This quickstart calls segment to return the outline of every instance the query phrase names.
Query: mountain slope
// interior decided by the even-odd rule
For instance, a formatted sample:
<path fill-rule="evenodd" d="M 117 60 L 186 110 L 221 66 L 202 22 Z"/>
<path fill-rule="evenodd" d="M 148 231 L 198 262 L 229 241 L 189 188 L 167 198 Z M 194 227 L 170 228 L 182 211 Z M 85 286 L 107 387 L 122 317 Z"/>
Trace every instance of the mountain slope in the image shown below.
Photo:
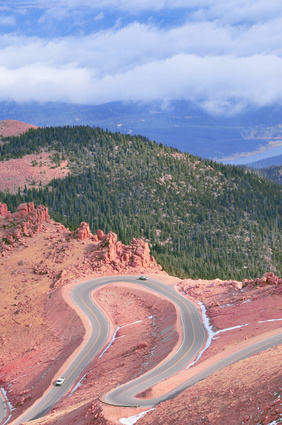
<path fill-rule="evenodd" d="M 282 182 L 282 165 L 274 165 L 264 168 L 259 168 L 255 170 L 251 168 L 250 169 L 259 175 L 266 178 L 270 179 L 271 181 L 279 183 L 281 186 Z"/>
<path fill-rule="evenodd" d="M 282 184 L 282 155 L 277 156 L 247 164 L 246 168 L 251 169 L 255 169 L 258 174 L 271 180 L 280 183 L 278 184 Z"/>
<path fill-rule="evenodd" d="M 39 189 L 29 186 L 15 195 L 0 193 L 0 202 L 6 202 L 10 210 L 14 210 L 20 202 L 33 202 L 48 206 L 51 216 L 74 228 L 86 220 L 94 233 L 100 228 L 106 232 L 113 231 L 127 244 L 134 237 L 142 237 L 150 243 L 153 254 L 168 272 L 182 276 L 209 278 L 230 278 L 241 279 L 261 275 L 267 270 L 276 272 L 281 275 L 281 232 L 279 228 L 281 216 L 281 188 L 276 184 L 233 166 L 226 166 L 192 156 L 150 141 L 146 138 L 113 133 L 96 128 L 78 126 L 70 127 L 41 128 L 29 131 L 21 136 L 4 139 L 4 143 L 0 148 L 0 157 L 2 161 L 48 151 L 56 167 L 67 159 L 70 174 L 63 179 L 54 180 L 48 185 Z"/>
<path fill-rule="evenodd" d="M 0 121 L 0 140 L 2 138 L 1 137 L 16 136 L 26 132 L 28 129 L 32 128 L 36 129 L 38 127 L 37 126 L 14 120 L 3 120 L 5 121 Z"/>
<path fill-rule="evenodd" d="M 274 166 L 282 165 L 282 155 L 277 155 L 277 156 L 269 158 L 268 158 L 251 163 L 248 163 L 248 167 L 250 167 L 258 169 L 262 169 Z"/>

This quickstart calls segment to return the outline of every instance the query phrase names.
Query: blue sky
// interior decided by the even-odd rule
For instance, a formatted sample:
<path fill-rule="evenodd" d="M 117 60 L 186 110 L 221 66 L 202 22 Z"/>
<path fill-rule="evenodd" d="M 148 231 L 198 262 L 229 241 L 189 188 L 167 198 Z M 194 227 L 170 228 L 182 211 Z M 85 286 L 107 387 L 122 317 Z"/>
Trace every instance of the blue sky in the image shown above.
<path fill-rule="evenodd" d="M 278 0 L 139 0 L 55 0 L 0 1 L 0 100 L 21 102 L 32 101 L 54 101 L 89 104 L 97 104 L 120 100 L 150 101 L 154 100 L 187 99 L 213 113 L 232 113 L 241 110 L 250 105 L 258 107 L 282 102 L 282 2 Z"/>

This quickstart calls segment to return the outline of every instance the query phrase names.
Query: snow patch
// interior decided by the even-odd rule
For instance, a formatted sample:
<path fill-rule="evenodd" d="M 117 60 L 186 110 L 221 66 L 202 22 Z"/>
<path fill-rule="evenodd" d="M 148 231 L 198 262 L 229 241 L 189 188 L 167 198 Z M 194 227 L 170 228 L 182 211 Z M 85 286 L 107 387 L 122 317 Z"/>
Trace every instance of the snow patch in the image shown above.
<path fill-rule="evenodd" d="M 113 335 L 112 339 L 103 351 L 99 357 L 100 359 L 107 351 L 117 338 L 117 336 L 116 336 L 119 329 L 138 323 L 142 322 L 142 320 L 138 320 L 138 321 L 133 322 L 129 324 L 126 324 L 122 326 L 118 326 L 116 330 Z"/>
<path fill-rule="evenodd" d="M 79 381 L 71 391 L 69 395 L 70 398 L 76 390 L 81 386 L 82 386 L 82 383 L 85 378 L 87 374 L 87 372 Z"/>
<path fill-rule="evenodd" d="M 204 304 L 199 301 L 197 302 L 200 304 L 202 313 L 202 320 L 205 328 L 207 332 L 208 337 L 204 348 L 200 352 L 194 361 L 195 362 L 190 363 L 184 370 L 188 370 L 191 367 L 199 360 L 202 355 L 207 349 L 211 344 L 212 340 L 216 334 L 212 329 L 211 325 L 210 324 L 209 318 L 206 313 L 206 309 L 204 305 Z"/>
<path fill-rule="evenodd" d="M 142 418 L 149 412 L 154 410 L 154 408 L 151 409 L 143 412 L 141 412 L 141 413 L 131 417 L 127 418 L 122 418 L 118 421 L 122 424 L 125 425 L 134 425 L 138 420 Z"/>
<path fill-rule="evenodd" d="M 2 423 L 2 425 L 4 425 L 9 422 L 10 418 L 11 418 L 11 414 L 12 410 L 14 410 L 13 406 L 12 405 L 9 401 L 8 398 L 7 393 L 4 388 L 0 388 L 2 396 L 4 400 L 4 403 L 8 406 L 9 412 L 10 412 L 8 417 L 5 422 Z"/>
<path fill-rule="evenodd" d="M 121 328 L 133 325 L 134 324 L 142 322 L 142 320 L 137 320 L 139 321 L 132 322 L 132 323 L 121 326 L 119 327 Z"/>
<path fill-rule="evenodd" d="M 275 420 L 268 424 L 269 425 L 278 425 L 282 423 L 282 416 L 279 417 L 281 418 L 279 418 L 276 420 Z"/>
<path fill-rule="evenodd" d="M 201 305 L 202 316 L 202 320 L 208 336 L 207 339 L 205 346 L 200 352 L 194 361 L 187 366 L 184 370 L 188 370 L 191 367 L 200 359 L 202 355 L 207 349 L 211 344 L 212 341 L 215 337 L 217 335 L 220 333 L 228 331 L 246 326 L 248 326 L 248 324 L 240 325 L 238 325 L 234 327 L 224 329 L 214 332 L 211 325 L 210 324 L 210 320 L 206 313 L 206 309 L 204 305 L 204 304 L 199 301 L 197 302 Z"/>
<path fill-rule="evenodd" d="M 233 327 L 223 329 L 216 332 L 215 331 L 215 335 L 216 335 L 223 332 L 229 331 L 235 329 L 241 328 L 249 325 L 250 324 L 246 324 L 242 325 L 238 325 Z"/>
<path fill-rule="evenodd" d="M 199 301 L 198 301 L 201 307 L 202 315 L 202 319 L 203 323 L 208 335 L 207 343 L 206 344 L 205 349 L 207 349 L 210 345 L 214 336 L 216 335 L 216 332 L 214 332 L 211 325 L 210 324 L 210 320 L 206 313 L 206 309 L 204 305 L 204 304 Z"/>
<path fill-rule="evenodd" d="M 114 333 L 112 338 L 108 345 L 106 347 L 103 351 L 99 357 L 100 358 L 106 353 L 109 348 L 113 343 L 116 340 L 117 336 L 116 338 L 117 333 L 120 328 L 120 326 L 118 326 L 118 327 Z"/>
<path fill-rule="evenodd" d="M 261 321 L 257 322 L 260 323 L 272 322 L 277 321 L 282 321 L 282 319 L 268 319 L 270 320 Z"/>
<path fill-rule="evenodd" d="M 23 374 L 25 375 L 18 376 L 18 377 L 13 379 L 11 382 L 13 382 L 13 383 L 19 379 L 20 379 L 25 376 L 27 376 L 27 374 Z"/>

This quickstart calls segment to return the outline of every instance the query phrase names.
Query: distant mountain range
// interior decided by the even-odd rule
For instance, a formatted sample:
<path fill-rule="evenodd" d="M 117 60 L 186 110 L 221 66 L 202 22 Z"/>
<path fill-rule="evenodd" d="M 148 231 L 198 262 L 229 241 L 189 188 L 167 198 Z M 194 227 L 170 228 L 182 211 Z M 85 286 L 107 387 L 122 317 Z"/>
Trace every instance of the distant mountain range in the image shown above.
<path fill-rule="evenodd" d="M 262 160 L 256 161 L 257 162 L 248 163 L 248 167 L 252 167 L 254 168 L 261 169 L 274 166 L 282 165 L 282 155 L 278 155 L 278 156 L 273 157 Z"/>
<path fill-rule="evenodd" d="M 26 103 L 0 102 L 0 120 L 12 119 L 32 123 L 38 126 L 46 126 L 83 125 L 96 126 L 115 132 L 120 132 L 126 134 L 141 135 L 159 143 L 205 158 L 227 162 L 234 158 L 238 158 L 244 153 L 252 153 L 276 146 L 282 146 L 282 106 L 249 109 L 236 115 L 226 117 L 222 116 L 213 116 L 193 104 L 186 101 L 171 101 L 166 103 L 161 101 L 148 103 L 126 102 L 114 102 L 96 106 L 59 103 Z M 275 156 L 276 148 L 271 150 Z M 250 157 L 250 162 L 254 160 Z"/>
<path fill-rule="evenodd" d="M 253 170 L 256 170 L 257 174 L 263 177 L 265 177 L 275 182 L 278 182 L 281 186 L 282 182 L 282 155 L 277 155 L 279 156 L 269 158 L 244 165 L 242 166 L 245 168 Z"/>

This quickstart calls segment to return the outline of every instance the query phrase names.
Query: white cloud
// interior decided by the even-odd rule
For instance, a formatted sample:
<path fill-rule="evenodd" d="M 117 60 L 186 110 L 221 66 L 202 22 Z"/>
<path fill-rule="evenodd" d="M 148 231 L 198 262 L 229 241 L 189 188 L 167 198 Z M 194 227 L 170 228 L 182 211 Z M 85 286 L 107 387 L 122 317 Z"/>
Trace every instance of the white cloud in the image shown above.
<path fill-rule="evenodd" d="M 172 1 L 170 0 L 111 0 L 48 0 L 48 3 L 44 0 L 31 0 L 27 1 L 15 0 L 4 2 L 4 5 L 13 9 L 14 7 L 25 8 L 36 7 L 44 9 L 63 7 L 70 9 L 86 8 L 93 9 L 107 9 L 131 12 L 148 11 L 159 11 L 165 9 L 175 9 L 179 8 L 188 9 L 193 9 L 198 12 L 197 16 L 207 19 L 214 18 L 220 18 L 224 17 L 231 22 L 256 19 L 264 20 L 281 14 L 282 6 L 280 0 L 248 0 L 250 1 L 242 0 L 177 0 Z"/>
<path fill-rule="evenodd" d="M 262 105 L 282 101 L 281 77 L 282 73 L 282 3 L 272 0 L 267 1 L 253 0 L 248 2 L 241 0 L 177 0 L 157 0 L 153 2 L 147 0 L 123 1 L 103 0 L 99 1 L 57 0 L 55 4 L 50 0 L 47 5 L 52 10 L 45 11 L 40 22 L 50 24 L 56 13 L 55 5 L 61 8 L 56 18 L 62 20 L 73 13 L 83 19 L 77 11 L 71 12 L 71 8 L 87 6 L 97 10 L 92 19 L 105 20 L 105 7 L 131 11 L 183 7 L 193 8 L 188 21 L 180 26 L 165 29 L 153 24 L 138 23 L 138 13 L 132 22 L 124 26 L 118 25 L 84 36 L 75 37 L 71 36 L 45 39 L 14 34 L 0 35 L 0 63 L 4 65 L 0 70 L 0 99 L 27 100 L 53 100 L 95 104 L 115 100 L 144 100 L 185 98 L 200 103 L 210 110 L 217 112 L 235 110 L 249 104 Z M 47 2 L 21 2 L 21 6 L 42 5 Z M 63 4 L 69 5 L 66 10 L 62 9 Z"/>
<path fill-rule="evenodd" d="M 97 21 L 104 19 L 104 13 L 101 12 L 99 13 L 95 16 L 94 20 Z"/>
<path fill-rule="evenodd" d="M 226 108 L 231 106 L 236 99 L 242 105 L 250 102 L 258 106 L 282 101 L 282 88 L 280 83 L 282 68 L 282 59 L 272 56 L 255 56 L 247 58 L 217 57 L 200 57 L 193 55 L 178 55 L 164 61 L 155 61 L 133 69 L 125 73 L 113 76 L 107 76 L 99 80 L 94 80 L 92 96 L 98 100 L 106 96 L 108 100 L 118 100 L 122 91 L 124 100 L 137 99 L 145 100 L 158 99 L 184 98 L 203 104 L 208 108 L 218 112 L 222 111 L 226 112 Z"/>
<path fill-rule="evenodd" d="M 3 99 L 26 101 L 34 100 L 45 101 L 62 101 L 78 103 L 91 103 L 96 104 L 116 100 L 141 100 L 183 98 L 200 103 L 208 109 L 214 112 L 232 112 L 231 108 L 237 108 L 250 102 L 259 106 L 282 101 L 282 88 L 280 83 L 282 72 L 282 59 L 274 56 L 265 56 L 259 55 L 247 58 L 219 57 L 198 57 L 194 55 L 178 55 L 169 59 L 150 62 L 122 73 L 97 77 L 95 71 L 71 65 L 58 68 L 39 65 L 27 66 L 11 70 L 4 67 L 0 68 L 0 91 Z"/>
<path fill-rule="evenodd" d="M 63 37 L 46 40 L 35 37 L 21 37 L 14 35 L 6 35 L 0 36 L 0 63 L 12 68 L 37 62 L 51 64 L 61 64 L 76 63 L 81 67 L 88 67 L 95 70 L 98 75 L 110 74 L 124 72 L 134 67 L 156 60 L 164 60 L 180 54 L 194 55 L 202 57 L 209 56 L 226 56 L 245 57 L 260 54 L 282 56 L 282 32 L 277 30 L 282 26 L 282 19 L 278 19 L 270 23 L 248 27 L 219 26 L 212 22 L 188 23 L 180 27 L 173 28 L 169 30 L 150 25 L 140 24 L 136 22 L 125 27 L 109 29 L 85 36 L 77 37 Z"/>
<path fill-rule="evenodd" d="M 1 16 L 0 17 L 0 25 L 1 27 L 10 26 L 15 26 L 16 22 L 15 17 L 11 15 L 3 15 Z"/>
<path fill-rule="evenodd" d="M 0 67 L 0 90 L 2 99 L 7 100 L 16 100 L 20 102 L 31 101 L 35 100 L 40 101 L 51 101 L 82 102 L 87 98 L 86 94 L 91 84 L 91 77 L 88 70 L 72 67 L 59 68 L 43 66 L 39 65 L 26 66 L 12 70 L 8 70 L 4 67 Z"/>

